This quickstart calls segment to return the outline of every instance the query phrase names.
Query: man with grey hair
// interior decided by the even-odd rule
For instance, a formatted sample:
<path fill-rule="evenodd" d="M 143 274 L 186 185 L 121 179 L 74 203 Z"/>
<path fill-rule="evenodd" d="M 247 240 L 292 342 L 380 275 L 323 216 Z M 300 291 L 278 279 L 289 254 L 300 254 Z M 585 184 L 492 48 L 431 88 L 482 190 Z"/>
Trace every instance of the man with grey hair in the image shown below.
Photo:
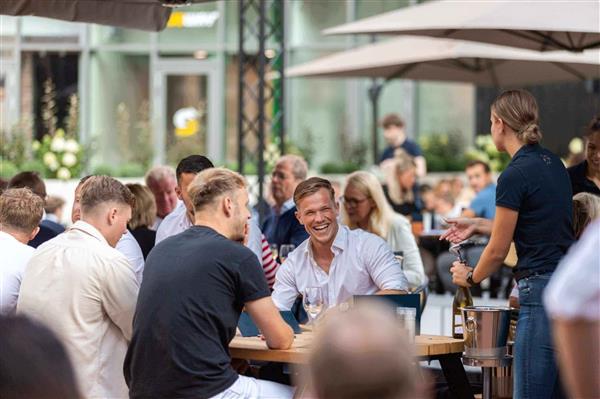
<path fill-rule="evenodd" d="M 271 193 L 275 203 L 266 219 L 263 223 L 262 230 L 269 242 L 279 247 L 284 244 L 292 244 L 297 247 L 309 237 L 304 228 L 298 221 L 295 216 L 296 210 L 296 206 L 293 199 L 294 192 L 299 183 L 306 179 L 308 171 L 308 167 L 306 162 L 301 156 L 289 154 L 283 156 L 278 160 L 272 173 L 271 188 Z"/>
<path fill-rule="evenodd" d="M 178 198 L 176 190 L 177 182 L 175 170 L 172 167 L 164 165 L 158 165 L 149 170 L 145 177 L 145 183 L 152 193 L 155 199 L 157 209 L 155 222 L 151 229 L 157 230 L 163 219 L 174 210 L 178 203 Z"/>
<path fill-rule="evenodd" d="M 313 391 L 311 396 L 320 399 L 404 399 L 425 397 L 414 360 L 412 347 L 408 344 L 406 332 L 396 322 L 392 312 L 383 305 L 374 303 L 360 306 L 345 312 L 334 310 L 328 313 L 317 330 L 309 357 L 308 375 Z"/>
<path fill-rule="evenodd" d="M 11 315 L 15 313 L 23 274 L 26 266 L 35 249 L 26 244 L 33 239 L 39 230 L 39 223 L 42 218 L 44 202 L 42 198 L 35 194 L 28 188 L 18 188 L 5 190 L 0 197 L 0 253 L 4 255 L 0 267 L 0 315 Z"/>
<path fill-rule="evenodd" d="M 122 398 L 129 396 L 122 371 L 123 361 L 131 335 L 132 323 L 139 287 L 134 271 L 124 255 L 114 248 L 126 229 L 134 201 L 133 195 L 123 184 L 108 176 L 92 176 L 81 186 L 80 210 L 81 218 L 66 231 L 38 248 L 26 267 L 17 306 L 17 312 L 34 318 L 46 324 L 60 337 L 70 355 L 84 397 Z"/>
<path fill-rule="evenodd" d="M 223 168 L 208 168 L 198 173 L 189 186 L 188 193 L 193 209 L 194 225 L 184 231 L 157 244 L 147 258 L 147 266 L 138 301 L 133 326 L 133 338 L 123 367 L 131 398 L 166 397 L 231 398 L 291 398 L 293 391 L 291 387 L 238 375 L 230 365 L 229 344 L 235 335 L 242 308 L 246 310 L 261 331 L 269 348 L 288 349 L 293 341 L 293 331 L 283 320 L 270 297 L 270 291 L 260 264 L 253 252 L 243 245 L 250 216 L 246 183 L 241 175 Z"/>

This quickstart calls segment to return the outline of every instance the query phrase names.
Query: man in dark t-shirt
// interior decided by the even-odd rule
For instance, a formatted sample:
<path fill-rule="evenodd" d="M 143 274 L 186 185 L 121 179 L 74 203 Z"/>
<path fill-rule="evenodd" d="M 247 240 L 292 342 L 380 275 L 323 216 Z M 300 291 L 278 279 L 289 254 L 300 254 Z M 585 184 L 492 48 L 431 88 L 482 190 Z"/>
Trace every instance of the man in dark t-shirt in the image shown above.
<path fill-rule="evenodd" d="M 159 243 L 148 256 L 133 325 L 133 337 L 125 360 L 124 371 L 131 398 L 202 398 L 225 397 L 235 391 L 240 398 L 265 396 L 281 398 L 292 397 L 292 387 L 237 375 L 230 365 L 229 344 L 235 335 L 239 316 L 244 307 L 263 334 L 269 347 L 276 349 L 288 349 L 293 341 L 293 332 L 281 317 L 270 297 L 270 292 L 262 268 L 253 252 L 243 245 L 249 213 L 247 206 L 248 196 L 244 180 L 237 173 L 221 168 L 213 168 L 200 172 L 190 185 L 188 191 L 194 205 L 195 225 L 183 232 Z"/>

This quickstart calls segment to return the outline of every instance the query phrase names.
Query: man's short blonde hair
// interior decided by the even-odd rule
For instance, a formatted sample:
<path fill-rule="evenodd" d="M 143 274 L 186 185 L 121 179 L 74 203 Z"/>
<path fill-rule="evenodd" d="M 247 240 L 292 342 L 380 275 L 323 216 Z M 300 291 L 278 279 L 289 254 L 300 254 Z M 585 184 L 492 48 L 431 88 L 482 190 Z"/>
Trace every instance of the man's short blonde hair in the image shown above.
<path fill-rule="evenodd" d="M 83 184 L 81 188 L 81 198 L 80 202 L 82 212 L 88 212 L 100 205 L 111 202 L 122 205 L 128 205 L 133 209 L 135 202 L 135 198 L 129 189 L 123 184 L 114 178 L 107 176 L 90 176 Z"/>
<path fill-rule="evenodd" d="M 188 192 L 193 204 L 195 211 L 200 211 L 207 207 L 214 204 L 218 198 L 225 194 L 233 193 L 239 189 L 245 189 L 247 186 L 245 179 L 239 174 L 225 168 L 210 168 L 202 171 L 196 176 L 188 188 Z"/>
<path fill-rule="evenodd" d="M 0 196 L 0 230 L 6 230 L 15 231 L 26 234 L 31 234 L 39 224 L 43 214 L 44 200 L 39 196 L 35 194 L 28 188 L 15 188 L 5 190 Z"/>

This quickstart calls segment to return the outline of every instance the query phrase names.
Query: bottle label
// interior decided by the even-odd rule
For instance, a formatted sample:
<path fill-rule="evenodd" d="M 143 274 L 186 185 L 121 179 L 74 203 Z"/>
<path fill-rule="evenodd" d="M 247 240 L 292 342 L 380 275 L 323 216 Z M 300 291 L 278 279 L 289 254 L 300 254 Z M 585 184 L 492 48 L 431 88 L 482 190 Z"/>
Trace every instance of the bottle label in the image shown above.
<path fill-rule="evenodd" d="M 454 315 L 454 329 L 453 333 L 457 334 L 461 334 L 463 333 L 462 316 L 463 315 Z"/>

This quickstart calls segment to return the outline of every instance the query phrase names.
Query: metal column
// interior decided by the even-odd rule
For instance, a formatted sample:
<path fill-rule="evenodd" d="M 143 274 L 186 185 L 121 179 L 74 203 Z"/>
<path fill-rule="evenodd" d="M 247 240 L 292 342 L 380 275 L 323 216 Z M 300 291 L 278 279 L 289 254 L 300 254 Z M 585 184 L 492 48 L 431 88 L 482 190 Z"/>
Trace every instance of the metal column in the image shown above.
<path fill-rule="evenodd" d="M 247 166 L 254 166 L 258 179 L 258 189 L 256 193 L 259 201 L 263 198 L 263 187 L 265 172 L 265 164 L 264 155 L 266 144 L 270 139 L 277 143 L 281 153 L 285 151 L 284 100 L 284 4 L 283 0 L 239 0 L 239 48 L 238 57 L 239 67 L 238 71 L 239 85 L 238 122 L 238 171 L 243 174 L 248 171 Z"/>

